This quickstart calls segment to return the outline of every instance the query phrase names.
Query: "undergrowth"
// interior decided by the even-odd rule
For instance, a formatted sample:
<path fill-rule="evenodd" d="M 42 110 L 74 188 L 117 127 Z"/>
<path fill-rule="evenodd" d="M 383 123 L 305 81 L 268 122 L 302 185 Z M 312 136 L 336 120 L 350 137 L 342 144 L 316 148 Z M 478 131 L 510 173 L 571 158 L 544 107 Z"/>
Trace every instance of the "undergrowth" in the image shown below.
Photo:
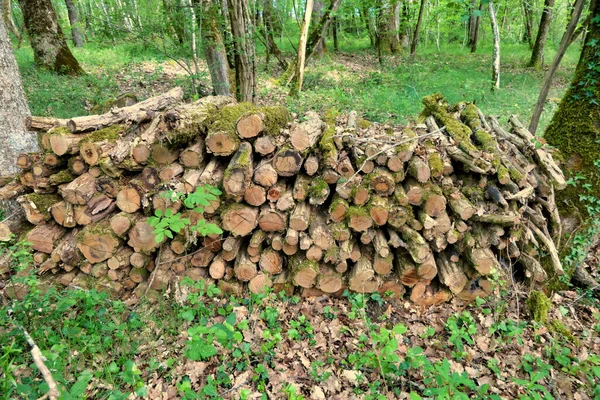
<path fill-rule="evenodd" d="M 129 306 L 94 290 L 78 289 L 57 289 L 28 272 L 31 260 L 27 242 L 13 246 L 13 267 L 20 271 L 9 285 L 26 284 L 29 292 L 22 300 L 7 300 L 0 312 L 0 344 L 2 348 L 0 388 L 7 398 L 38 398 L 44 395 L 48 387 L 33 364 L 22 332 L 27 329 L 41 350 L 64 399 L 89 398 L 122 399 L 156 395 L 156 382 L 172 387 L 178 397 L 186 399 L 248 398 L 252 393 L 266 399 L 274 386 L 274 374 L 291 348 L 321 346 L 332 338 L 323 338 L 321 323 L 338 325 L 341 343 L 305 362 L 306 378 L 279 385 L 277 396 L 289 399 L 309 398 L 311 386 L 324 385 L 340 374 L 354 394 L 366 399 L 380 399 L 409 394 L 411 399 L 501 399 L 499 390 L 471 375 L 475 369 L 457 368 L 460 364 L 469 365 L 479 351 L 476 342 L 491 335 L 498 346 L 484 367 L 505 385 L 512 385 L 522 399 L 553 398 L 556 373 L 582 384 L 577 388 L 592 397 L 600 396 L 600 356 L 591 353 L 580 361 L 568 329 L 554 330 L 551 336 L 544 334 L 537 322 L 520 321 L 507 313 L 507 296 L 478 301 L 475 307 L 451 314 L 441 326 L 429 326 L 422 330 L 418 346 L 410 344 L 417 339 L 404 321 L 394 321 L 388 313 L 372 319 L 372 309 L 402 306 L 387 296 L 346 293 L 334 306 L 327 306 L 318 314 L 309 314 L 301 298 L 273 293 L 251 295 L 247 298 L 228 297 L 212 284 L 185 278 L 180 283 L 187 295 L 181 302 L 160 297 L 157 303 L 145 303 Z M 523 340 L 537 342 L 535 353 L 522 355 L 517 375 L 509 376 L 501 370 L 504 349 L 523 344 Z M 491 319 L 486 332 L 482 320 L 487 314 Z M 597 336 L 600 328 L 585 333 Z"/>

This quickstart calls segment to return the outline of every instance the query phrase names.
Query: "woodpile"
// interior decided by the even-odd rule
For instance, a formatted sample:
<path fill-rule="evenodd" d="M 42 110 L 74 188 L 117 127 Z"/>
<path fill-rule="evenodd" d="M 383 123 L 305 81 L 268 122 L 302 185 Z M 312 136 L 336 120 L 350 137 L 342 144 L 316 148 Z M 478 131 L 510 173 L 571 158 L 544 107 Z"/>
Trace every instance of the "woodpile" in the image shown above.
<path fill-rule="evenodd" d="M 537 284 L 562 271 L 557 251 L 561 228 L 553 193 L 566 184 L 550 153 L 536 144 L 532 135 L 512 116 L 507 130 L 493 117 L 486 117 L 471 103 L 449 106 L 439 94 L 423 98 L 425 108 L 418 122 L 402 127 L 367 123 L 355 114 L 321 117 L 312 111 L 293 121 L 285 108 L 236 104 L 228 97 L 207 97 L 190 104 L 179 104 L 180 96 L 172 95 L 111 111 L 108 115 L 59 120 L 31 117 L 28 125 L 39 132 L 43 153 L 22 154 L 17 162 L 22 171 L 17 180 L 0 189 L 0 197 L 17 198 L 33 228 L 26 238 L 32 243 L 39 271 L 59 274 L 61 283 L 109 290 L 116 294 L 133 293 L 139 296 L 164 289 L 182 277 L 215 280 L 223 291 L 240 294 L 245 286 L 257 293 L 268 287 L 289 292 L 299 287 L 305 295 L 350 291 L 406 294 L 416 305 L 434 305 L 455 296 L 468 301 L 492 292 L 494 279 L 523 279 Z M 148 219 L 156 210 L 181 212 L 193 221 L 204 219 L 220 226 L 225 233 L 218 237 L 198 237 L 186 229 L 158 244 Z M 198 214 L 161 195 L 170 190 L 188 194 L 204 183 L 221 188 L 223 195 Z"/>

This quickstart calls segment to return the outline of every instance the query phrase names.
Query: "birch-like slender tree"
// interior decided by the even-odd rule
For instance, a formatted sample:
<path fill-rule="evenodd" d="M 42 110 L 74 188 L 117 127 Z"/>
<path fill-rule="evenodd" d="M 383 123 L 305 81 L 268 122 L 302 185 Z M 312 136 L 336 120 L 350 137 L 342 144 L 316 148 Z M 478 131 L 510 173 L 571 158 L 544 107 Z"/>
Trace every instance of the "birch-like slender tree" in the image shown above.
<path fill-rule="evenodd" d="M 488 4 L 489 11 L 491 24 L 493 35 L 493 49 L 492 72 L 492 90 L 496 90 L 500 88 L 500 35 L 495 8 L 494 7 L 493 1 L 490 0 Z"/>

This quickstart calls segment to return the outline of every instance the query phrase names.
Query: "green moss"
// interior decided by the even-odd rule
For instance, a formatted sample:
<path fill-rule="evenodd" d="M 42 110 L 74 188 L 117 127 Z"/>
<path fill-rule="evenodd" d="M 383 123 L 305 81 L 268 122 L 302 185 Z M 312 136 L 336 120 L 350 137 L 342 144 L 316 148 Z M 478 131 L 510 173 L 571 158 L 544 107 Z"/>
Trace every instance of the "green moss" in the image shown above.
<path fill-rule="evenodd" d="M 346 213 L 346 215 L 347 219 L 353 217 L 357 216 L 364 217 L 369 217 L 369 215 L 368 211 L 366 207 L 351 206 Z"/>
<path fill-rule="evenodd" d="M 86 135 L 82 141 L 87 142 L 96 142 L 107 141 L 111 142 L 117 140 L 122 132 L 126 129 L 124 125 L 114 125 L 109 127 L 101 129 Z"/>
<path fill-rule="evenodd" d="M 515 168 L 511 168 L 509 171 L 510 176 L 511 180 L 512 180 L 517 183 L 521 182 L 525 177 L 524 176 L 520 171 Z"/>
<path fill-rule="evenodd" d="M 431 172 L 433 176 L 438 176 L 442 174 L 444 170 L 444 165 L 442 160 L 439 154 L 437 153 L 429 153 L 428 158 L 428 164 Z"/>
<path fill-rule="evenodd" d="M 462 193 L 472 202 L 477 203 L 475 202 L 483 201 L 485 196 L 485 190 L 477 185 L 466 185 L 462 187 Z"/>
<path fill-rule="evenodd" d="M 357 127 L 361 129 L 367 129 L 371 127 L 372 126 L 372 122 L 362 118 L 359 118 L 357 122 Z"/>
<path fill-rule="evenodd" d="M 349 206 L 348 202 L 344 199 L 336 195 L 329 208 L 330 212 L 335 209 L 341 206 L 342 208 L 343 206 L 346 210 L 350 207 Z"/>
<path fill-rule="evenodd" d="M 245 102 L 220 108 L 214 115 L 214 119 L 210 127 L 211 130 L 216 131 L 225 131 L 234 133 L 236 132 L 237 122 L 239 118 L 251 112 L 255 112 L 256 108 L 253 104 Z"/>
<path fill-rule="evenodd" d="M 48 133 L 55 135 L 71 135 L 71 131 L 66 127 L 62 126 L 60 127 L 56 127 L 49 130 Z"/>
<path fill-rule="evenodd" d="M 577 346 L 581 344 L 579 340 L 572 332 L 568 327 L 564 325 L 564 323 L 558 320 L 552 320 L 547 326 L 551 332 L 560 335 L 565 339 L 571 343 Z"/>
<path fill-rule="evenodd" d="M 322 178 L 318 177 L 311 182 L 308 192 L 309 197 L 320 198 L 326 197 L 329 192 L 329 186 L 327 182 Z"/>
<path fill-rule="evenodd" d="M 49 179 L 49 183 L 53 185 L 59 185 L 61 184 L 70 182 L 76 178 L 74 174 L 68 169 L 64 169 L 64 170 L 50 176 Z"/>
<path fill-rule="evenodd" d="M 334 245 L 327 249 L 325 253 L 325 258 L 327 259 L 331 259 L 335 260 L 339 259 L 339 255 L 340 251 L 338 246 Z"/>
<path fill-rule="evenodd" d="M 500 165 L 497 170 L 497 174 L 499 181 L 503 181 L 505 180 L 510 179 L 510 171 L 505 167 L 501 165 Z"/>
<path fill-rule="evenodd" d="M 29 202 L 33 203 L 38 210 L 40 212 L 46 217 L 48 218 L 50 214 L 49 215 L 48 209 L 53 205 L 57 203 L 63 199 L 57 194 L 42 194 L 32 193 L 25 196 L 25 197 Z"/>
<path fill-rule="evenodd" d="M 473 144 L 470 139 L 472 133 L 470 128 L 457 120 L 447 111 L 447 104 L 441 94 L 433 94 L 422 99 L 422 102 L 425 106 L 425 110 L 431 114 L 441 125 L 445 127 L 446 132 L 452 137 L 460 149 L 468 153 L 478 152 L 476 148 Z"/>
<path fill-rule="evenodd" d="M 479 116 L 477 107 L 473 103 L 468 103 L 464 108 L 461 113 L 461 120 L 468 126 L 473 130 L 477 130 L 482 129 L 482 125 Z"/>
<path fill-rule="evenodd" d="M 285 107 L 281 106 L 268 106 L 264 107 L 261 107 L 257 110 L 264 114 L 265 118 L 264 122 L 265 126 L 265 130 L 267 134 L 271 135 L 275 135 L 279 134 L 280 130 L 290 121 L 291 117 L 290 113 Z"/>
<path fill-rule="evenodd" d="M 544 293 L 540 291 L 534 290 L 530 294 L 527 300 L 527 305 L 530 313 L 535 322 L 546 323 L 548 318 L 548 313 L 552 306 L 552 303 L 548 297 Z"/>

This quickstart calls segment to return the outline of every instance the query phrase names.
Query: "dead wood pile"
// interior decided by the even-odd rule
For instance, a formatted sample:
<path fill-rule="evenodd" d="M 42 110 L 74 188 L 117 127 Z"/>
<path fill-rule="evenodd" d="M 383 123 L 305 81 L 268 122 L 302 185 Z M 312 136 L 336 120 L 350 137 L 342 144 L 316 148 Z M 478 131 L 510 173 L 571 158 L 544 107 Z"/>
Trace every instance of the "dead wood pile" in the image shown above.
<path fill-rule="evenodd" d="M 471 103 L 449 106 L 440 95 L 426 96 L 420 121 L 403 127 L 367 123 L 354 112 L 337 117 L 330 113 L 323 119 L 313 112 L 293 121 L 283 107 L 256 107 L 224 97 L 207 97 L 190 104 L 179 104 L 181 93 L 176 89 L 168 94 L 106 114 L 62 120 L 31 117 L 28 126 L 38 131 L 44 152 L 19 156 L 18 165 L 23 170 L 16 180 L 0 189 L 2 198 L 17 198 L 33 228 L 26 237 L 33 245 L 38 271 L 56 274 L 61 283 L 108 290 L 114 293 L 156 293 L 182 278 L 215 280 L 223 291 L 241 294 L 245 284 L 254 293 L 269 287 L 290 292 L 299 286 L 305 295 L 351 291 L 406 294 L 418 305 L 431 305 L 457 297 L 468 300 L 491 293 L 494 274 L 504 279 L 518 278 L 541 284 L 551 275 L 563 273 L 556 249 L 561 232 L 553 191 L 565 187 L 564 177 L 550 155 L 513 116 L 506 131 L 494 117 L 486 117 Z M 224 235 L 202 238 L 185 231 L 158 244 L 146 219 L 157 210 L 181 212 L 193 221 L 205 219 L 222 227 Z M 204 183 L 219 187 L 224 194 L 199 214 L 160 195 L 169 190 L 189 194 Z"/>

